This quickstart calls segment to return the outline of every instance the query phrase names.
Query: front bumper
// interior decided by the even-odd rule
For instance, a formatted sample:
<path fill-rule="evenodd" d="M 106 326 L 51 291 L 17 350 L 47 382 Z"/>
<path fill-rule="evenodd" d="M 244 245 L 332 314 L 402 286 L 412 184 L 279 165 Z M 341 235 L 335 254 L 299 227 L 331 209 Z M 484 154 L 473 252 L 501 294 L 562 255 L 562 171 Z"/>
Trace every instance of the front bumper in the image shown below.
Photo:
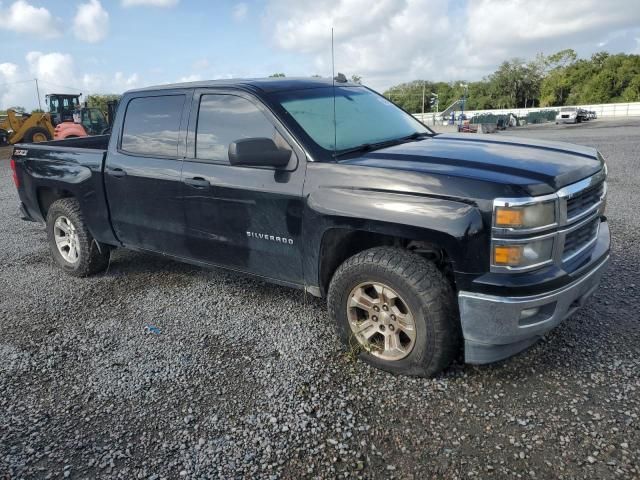
<path fill-rule="evenodd" d="M 544 334 L 556 326 L 586 302 L 588 298 L 596 289 L 609 262 L 609 253 L 599 259 L 585 274 L 568 285 L 553 291 L 530 296 L 497 296 L 461 291 L 458 296 L 461 321 L 465 345 L 465 362 L 475 364 L 490 363 L 507 358 L 525 349 L 534 343 Z"/>

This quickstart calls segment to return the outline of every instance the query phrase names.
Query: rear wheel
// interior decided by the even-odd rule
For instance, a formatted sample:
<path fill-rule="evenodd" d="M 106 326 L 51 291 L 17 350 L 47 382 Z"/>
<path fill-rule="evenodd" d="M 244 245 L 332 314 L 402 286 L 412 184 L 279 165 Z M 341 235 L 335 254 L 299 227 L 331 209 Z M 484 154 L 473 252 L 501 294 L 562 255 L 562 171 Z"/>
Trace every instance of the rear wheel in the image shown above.
<path fill-rule="evenodd" d="M 431 262 L 418 255 L 399 248 L 380 247 L 364 251 L 350 258 L 339 267 L 333 278 L 329 289 L 328 304 L 330 314 L 336 323 L 341 340 L 351 349 L 357 348 L 360 358 L 378 368 L 395 373 L 422 376 L 432 376 L 448 366 L 460 350 L 460 329 L 453 289 L 441 271 Z"/>
<path fill-rule="evenodd" d="M 42 127 L 33 127 L 28 129 L 24 136 L 24 141 L 27 143 L 38 143 L 48 141 L 52 139 L 49 132 L 46 128 Z"/>
<path fill-rule="evenodd" d="M 57 264 L 67 273 L 74 276 L 83 277 L 102 271 L 107 267 L 110 254 L 108 247 L 99 248 L 86 226 L 77 200 L 70 198 L 65 198 L 56 201 L 51 205 L 47 214 L 47 235 L 52 255 Z"/>

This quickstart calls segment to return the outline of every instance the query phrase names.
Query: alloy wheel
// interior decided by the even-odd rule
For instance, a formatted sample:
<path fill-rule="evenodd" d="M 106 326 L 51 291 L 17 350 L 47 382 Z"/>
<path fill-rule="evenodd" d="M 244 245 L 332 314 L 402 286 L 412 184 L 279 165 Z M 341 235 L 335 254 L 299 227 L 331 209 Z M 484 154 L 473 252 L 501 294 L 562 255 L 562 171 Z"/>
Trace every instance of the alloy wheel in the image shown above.
<path fill-rule="evenodd" d="M 365 282 L 356 286 L 349 295 L 347 302 L 347 314 L 352 333 L 361 345 L 371 354 L 384 360 L 395 361 L 405 358 L 414 347 L 416 339 L 416 325 L 414 317 L 407 304 L 397 292 L 387 285 L 377 282 Z"/>
<path fill-rule="evenodd" d="M 57 249 L 64 260 L 71 264 L 75 264 L 79 261 L 80 251 L 80 245 L 76 229 L 72 222 L 65 216 L 59 216 L 54 223 L 54 236 Z"/>

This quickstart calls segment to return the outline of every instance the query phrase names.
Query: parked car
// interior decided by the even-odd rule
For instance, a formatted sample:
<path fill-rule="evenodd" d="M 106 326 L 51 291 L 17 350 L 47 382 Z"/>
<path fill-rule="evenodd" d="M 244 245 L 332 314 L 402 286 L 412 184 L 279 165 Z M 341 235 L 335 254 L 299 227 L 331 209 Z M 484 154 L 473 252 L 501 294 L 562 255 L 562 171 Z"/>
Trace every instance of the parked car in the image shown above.
<path fill-rule="evenodd" d="M 126 92 L 118 108 L 111 135 L 15 146 L 11 162 L 23 218 L 45 223 L 52 258 L 67 274 L 82 277 L 105 270 L 113 248 L 128 248 L 163 255 L 202 266 L 222 266 L 327 298 L 328 313 L 345 345 L 357 346 L 361 358 L 377 367 L 400 374 L 434 375 L 456 358 L 463 347 L 466 362 L 480 364 L 504 359 L 526 348 L 576 310 L 594 292 L 609 261 L 610 235 L 605 215 L 606 163 L 594 148 L 535 140 L 435 133 L 383 97 L 361 85 L 316 79 L 215 80 L 155 87 Z"/>
<path fill-rule="evenodd" d="M 555 124 L 564 123 L 579 123 L 585 120 L 585 111 L 576 107 L 562 107 L 556 117 Z"/>

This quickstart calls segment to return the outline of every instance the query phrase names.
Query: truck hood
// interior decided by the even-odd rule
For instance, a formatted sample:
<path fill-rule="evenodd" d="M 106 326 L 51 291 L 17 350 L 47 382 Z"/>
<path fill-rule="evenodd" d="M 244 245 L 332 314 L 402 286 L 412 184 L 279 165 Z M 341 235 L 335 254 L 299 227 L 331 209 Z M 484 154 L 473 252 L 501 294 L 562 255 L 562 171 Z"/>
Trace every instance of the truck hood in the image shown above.
<path fill-rule="evenodd" d="M 520 186 L 532 195 L 546 194 L 595 174 L 603 168 L 603 161 L 596 149 L 566 143 L 542 141 L 516 137 L 501 137 L 494 135 L 483 137 L 467 134 L 441 134 L 418 141 L 406 143 L 364 153 L 358 157 L 342 161 L 341 163 L 472 178 L 493 182 Z"/>

